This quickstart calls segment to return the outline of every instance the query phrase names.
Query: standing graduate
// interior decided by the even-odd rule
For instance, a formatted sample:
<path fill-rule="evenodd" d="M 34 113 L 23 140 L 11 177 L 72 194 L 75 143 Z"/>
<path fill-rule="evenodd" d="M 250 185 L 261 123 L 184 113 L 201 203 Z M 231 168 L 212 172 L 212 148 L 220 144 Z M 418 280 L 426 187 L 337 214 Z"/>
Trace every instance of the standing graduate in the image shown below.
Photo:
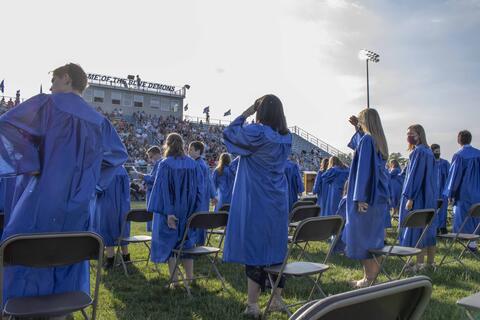
<path fill-rule="evenodd" d="M 96 210 L 93 221 L 93 230 L 102 236 L 106 250 L 106 258 L 105 269 L 111 269 L 114 265 L 115 246 L 118 244 L 119 237 L 128 237 L 130 234 L 130 223 L 127 224 L 123 234 L 121 229 L 127 215 L 130 210 L 130 183 L 128 173 L 124 167 L 120 166 L 117 170 L 113 180 L 105 190 L 97 190 Z M 130 255 L 128 252 L 128 247 L 126 243 L 122 243 L 122 249 L 123 259 L 126 263 L 130 261 Z"/>
<path fill-rule="evenodd" d="M 148 208 L 148 203 L 155 179 L 159 164 L 162 158 L 161 151 L 160 147 L 156 146 L 152 146 L 147 150 L 147 154 L 149 162 L 153 164 L 153 168 L 149 174 L 144 174 L 137 171 L 135 167 L 134 168 L 135 173 L 140 176 L 143 180 L 147 188 L 146 193 L 146 205 Z M 150 220 L 147 224 L 147 231 L 150 232 L 152 231 L 152 223 Z"/>
<path fill-rule="evenodd" d="M 155 263 L 164 263 L 168 261 L 170 273 L 174 282 L 178 280 L 178 272 L 172 274 L 176 262 L 172 255 L 172 250 L 180 245 L 189 217 L 199 209 L 203 200 L 203 186 L 199 183 L 203 180 L 201 168 L 193 159 L 185 155 L 183 138 L 178 134 L 172 133 L 166 137 L 164 148 L 164 159 L 160 162 L 147 210 L 154 213 L 152 236 L 151 261 Z M 190 257 L 182 260 L 187 279 L 193 279 L 193 261 Z M 195 244 L 190 235 L 185 243 L 185 248 L 192 248 Z"/>
<path fill-rule="evenodd" d="M 337 156 L 333 156 L 329 158 L 329 163 L 327 171 L 323 173 L 322 178 L 322 188 L 326 189 L 326 199 L 322 215 L 324 216 L 335 215 L 338 209 L 341 198 L 342 200 L 344 185 L 348 178 L 349 173 L 349 169 L 345 168 L 343 164 Z"/>
<path fill-rule="evenodd" d="M 216 202 L 216 190 L 213 184 L 212 178 L 210 170 L 205 161 L 202 157 L 204 153 L 205 148 L 204 144 L 200 141 L 192 141 L 189 146 L 189 156 L 195 160 L 201 171 L 202 175 L 202 179 L 200 183 L 203 189 L 202 192 L 203 197 L 200 206 L 198 210 L 206 212 L 210 210 L 210 201 L 211 199 L 215 206 Z M 196 245 L 202 245 L 205 243 L 206 235 L 206 230 L 200 229 L 192 230 L 194 239 L 192 239 Z"/>
<path fill-rule="evenodd" d="M 40 94 L 17 106 L 0 117 L 0 176 L 24 175 L 25 184 L 16 184 L 22 196 L 12 199 L 13 207 L 3 233 L 2 239 L 21 233 L 67 232 L 88 231 L 91 225 L 90 216 L 96 187 L 105 188 L 109 185 L 117 168 L 127 160 L 126 150 L 115 130 L 108 120 L 93 109 L 81 96 L 87 84 L 87 76 L 80 66 L 73 64 L 68 64 L 54 70 L 51 89 L 52 95 Z M 65 267 L 44 268 L 6 267 L 4 275 L 4 301 L 13 297 L 45 295 L 80 290 L 89 293 L 89 262 L 84 262 Z"/>
<path fill-rule="evenodd" d="M 264 287 L 267 277 L 264 267 L 282 263 L 287 252 L 288 240 L 288 185 L 285 173 L 286 160 L 291 152 L 292 136 L 288 130 L 282 104 L 279 98 L 273 95 L 266 95 L 258 99 L 240 116 L 235 119 L 224 131 L 223 135 L 225 144 L 229 152 L 240 155 L 226 234 L 223 261 L 244 264 L 246 268 L 248 291 L 248 304 L 244 314 L 257 317 L 261 314 L 258 305 L 259 294 Z M 281 289 L 278 289 L 272 302 L 271 310 L 277 310 L 281 308 Z M 256 123 L 249 125 L 245 124 L 248 117 L 256 113 Z M 278 287 L 283 289 L 283 280 Z"/>
<path fill-rule="evenodd" d="M 424 128 L 420 125 L 416 124 L 408 127 L 407 134 L 408 148 L 411 152 L 409 156 L 409 162 L 407 166 L 406 175 L 403 187 L 400 208 L 400 225 L 408 215 L 411 210 L 428 209 L 436 209 L 437 205 L 438 189 L 436 171 L 436 164 L 434 156 L 428 145 Z M 435 218 L 419 246 L 423 249 L 421 254 L 417 256 L 417 265 L 413 268 L 418 270 L 424 268 L 424 255 L 427 254 L 427 263 L 429 267 L 434 267 L 434 261 L 436 246 L 436 225 Z M 400 228 L 400 246 L 414 247 L 423 232 L 424 228 Z"/>
<path fill-rule="evenodd" d="M 300 173 L 299 167 L 297 163 L 289 159 L 286 163 L 285 169 L 285 173 L 287 180 L 288 185 L 289 207 L 289 213 L 292 209 L 293 205 L 298 199 L 298 195 L 304 191 L 304 185 Z"/>
<path fill-rule="evenodd" d="M 384 229 L 385 213 L 388 209 L 389 194 L 388 175 L 386 168 L 386 162 L 388 158 L 388 148 L 379 114 L 375 109 L 368 108 L 361 111 L 357 117 L 351 116 L 350 123 L 356 127 L 356 132 L 348 146 L 355 151 L 350 171 L 346 204 L 347 211 L 345 228 L 343 238 L 346 246 L 345 255 L 352 259 L 361 260 L 364 270 L 364 276 L 361 280 L 350 282 L 353 287 L 365 287 L 375 278 L 379 271 L 378 265 L 369 253 L 369 249 L 381 249 L 384 245 Z"/>
<path fill-rule="evenodd" d="M 328 169 L 329 159 L 325 158 L 321 160 L 320 168 L 318 172 L 315 180 L 313 189 L 313 193 L 317 195 L 317 203 L 321 209 L 320 215 L 324 217 L 324 210 L 327 197 L 327 193 L 328 189 L 327 188 L 323 188 L 323 181 L 322 176 L 324 172 Z"/>
<path fill-rule="evenodd" d="M 398 217 L 401 196 L 404 178 L 401 174 L 401 170 L 400 165 L 398 161 L 394 159 L 389 161 L 389 176 L 390 204 L 390 208 L 392 212 L 392 215 Z M 392 226 L 391 221 L 391 217 L 388 211 L 387 211 L 385 223 L 385 228 L 389 228 Z"/>
<path fill-rule="evenodd" d="M 444 199 L 443 203 L 438 213 L 437 220 L 437 234 L 447 234 L 447 218 L 448 202 L 448 198 L 443 195 L 443 192 L 446 186 L 446 184 L 450 167 L 450 163 L 446 160 L 441 158 L 441 152 L 439 144 L 432 144 L 431 149 L 434 155 L 436 162 L 436 175 L 437 179 L 438 191 L 437 199 Z"/>
<path fill-rule="evenodd" d="M 469 131 L 465 130 L 459 132 L 457 140 L 461 148 L 453 156 L 451 165 L 444 194 L 453 205 L 453 232 L 458 232 L 471 206 L 476 203 L 480 203 L 480 150 L 471 146 L 472 136 Z M 461 232 L 464 233 L 473 233 L 475 229 L 480 222 L 480 218 L 470 218 Z M 470 250 L 477 251 L 477 246 L 476 242 L 470 242 L 469 245 Z"/>
<path fill-rule="evenodd" d="M 218 200 L 214 211 L 218 211 L 224 204 L 230 204 L 231 202 L 232 195 L 235 178 L 236 171 L 233 167 L 230 154 L 226 153 L 222 153 L 219 157 L 218 163 L 213 173 L 213 183 L 217 194 Z"/>

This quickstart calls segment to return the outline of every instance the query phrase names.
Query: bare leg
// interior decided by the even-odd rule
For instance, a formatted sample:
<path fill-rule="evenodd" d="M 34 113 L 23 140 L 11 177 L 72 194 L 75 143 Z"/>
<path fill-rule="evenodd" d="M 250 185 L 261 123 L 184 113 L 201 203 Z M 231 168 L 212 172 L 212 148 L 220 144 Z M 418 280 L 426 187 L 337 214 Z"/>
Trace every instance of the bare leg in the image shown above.
<path fill-rule="evenodd" d="M 169 272 L 171 277 L 174 284 L 172 285 L 176 286 L 178 285 L 177 280 L 178 282 L 178 270 L 175 270 L 175 274 L 173 274 L 175 266 L 176 260 L 176 259 L 172 257 L 173 258 L 169 258 L 168 262 Z"/>
<path fill-rule="evenodd" d="M 107 258 L 113 258 L 115 253 L 114 250 L 115 252 L 115 247 L 106 247 L 105 249 Z"/>
<path fill-rule="evenodd" d="M 427 248 L 427 264 L 429 265 L 433 265 L 435 260 L 436 248 L 436 246 L 431 246 Z"/>
<path fill-rule="evenodd" d="M 122 252 L 123 255 L 127 255 L 129 253 L 128 246 L 124 245 L 126 246 L 122 246 L 121 248 Z"/>
<path fill-rule="evenodd" d="M 423 248 L 421 252 L 417 257 L 417 264 L 423 264 L 424 262 L 424 258 L 427 253 L 427 248 Z"/>
<path fill-rule="evenodd" d="M 257 304 L 258 302 L 259 297 L 261 289 L 259 285 L 251 279 L 247 278 L 248 296 L 248 304 Z"/>
<path fill-rule="evenodd" d="M 193 273 L 193 267 L 194 267 L 193 263 L 193 259 L 182 259 L 182 263 L 185 270 L 187 283 L 188 283 L 189 286 L 193 280 L 190 280 L 194 278 Z"/>

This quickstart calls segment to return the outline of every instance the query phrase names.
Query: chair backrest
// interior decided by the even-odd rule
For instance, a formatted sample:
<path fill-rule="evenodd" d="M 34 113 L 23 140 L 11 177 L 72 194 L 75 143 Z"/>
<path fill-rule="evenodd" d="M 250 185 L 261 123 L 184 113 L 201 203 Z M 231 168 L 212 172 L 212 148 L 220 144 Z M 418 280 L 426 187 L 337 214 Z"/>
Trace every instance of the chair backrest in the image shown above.
<path fill-rule="evenodd" d="M 3 229 L 4 227 L 4 219 L 5 215 L 4 217 L 4 212 L 1 212 L 0 215 L 0 229 Z"/>
<path fill-rule="evenodd" d="M 469 210 L 469 216 L 472 217 L 480 217 L 480 203 L 476 203 L 471 206 Z"/>
<path fill-rule="evenodd" d="M 435 214 L 435 210 L 433 209 L 423 209 L 419 210 L 414 210 L 409 213 L 406 217 L 402 224 L 402 227 L 417 228 L 423 228 L 430 224 Z"/>
<path fill-rule="evenodd" d="M 320 216 L 321 208 L 317 205 L 307 205 L 305 206 L 301 206 L 293 209 L 290 214 L 289 217 L 289 222 L 295 222 L 302 221 L 308 218 L 316 217 Z"/>
<path fill-rule="evenodd" d="M 77 233 L 61 233 L 23 234 L 15 235 L 6 239 L 0 247 L 0 254 L 3 259 L 3 266 L 12 266 L 16 265 L 21 266 L 39 268 L 64 266 L 88 260 L 99 260 L 99 255 L 103 255 L 103 242 L 100 236 L 92 232 L 79 232 Z"/>
<path fill-rule="evenodd" d="M 224 204 L 220 207 L 219 211 L 228 212 L 230 211 L 230 204 Z"/>
<path fill-rule="evenodd" d="M 425 276 L 418 276 L 410 278 L 388 282 L 378 285 L 366 288 L 343 293 L 331 296 L 313 303 L 309 303 L 297 310 L 289 320 L 323 320 L 346 319 L 356 319 L 360 320 L 367 319 L 399 320 L 416 320 L 421 318 L 429 302 L 432 290 L 431 279 Z"/>
<path fill-rule="evenodd" d="M 153 220 L 153 213 L 143 209 L 135 209 L 130 211 L 129 211 L 126 218 L 126 221 L 133 222 L 148 222 Z"/>
<path fill-rule="evenodd" d="M 215 213 L 206 212 L 202 212 L 194 213 L 189 219 L 188 224 L 189 228 L 213 229 L 222 227 L 226 227 L 228 220 L 228 213 L 226 212 L 219 211 Z"/>
<path fill-rule="evenodd" d="M 292 207 L 292 210 L 296 208 L 301 206 L 314 205 L 315 203 L 315 202 L 308 200 L 300 200 L 296 202 L 295 202 Z"/>
<path fill-rule="evenodd" d="M 300 201 L 310 201 L 314 203 L 317 203 L 318 197 L 316 196 L 311 195 L 309 196 L 305 196 L 301 197 Z"/>
<path fill-rule="evenodd" d="M 328 239 L 333 236 L 338 236 L 343 226 L 344 221 L 342 217 L 338 215 L 331 215 L 333 216 L 316 217 L 307 219 L 302 221 L 297 227 L 293 236 L 293 242 L 318 241 L 323 241 Z"/>

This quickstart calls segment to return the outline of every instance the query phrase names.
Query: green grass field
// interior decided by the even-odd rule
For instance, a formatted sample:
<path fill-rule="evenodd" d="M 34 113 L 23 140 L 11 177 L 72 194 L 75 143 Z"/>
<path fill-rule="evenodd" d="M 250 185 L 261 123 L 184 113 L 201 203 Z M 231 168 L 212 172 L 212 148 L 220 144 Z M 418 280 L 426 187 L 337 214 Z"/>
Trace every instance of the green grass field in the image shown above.
<path fill-rule="evenodd" d="M 197 281 L 193 291 L 193 298 L 188 298 L 184 289 L 164 289 L 168 276 L 167 265 L 159 265 L 160 275 L 151 262 L 147 267 L 144 263 L 129 266 L 130 277 L 126 278 L 120 266 L 109 272 L 104 272 L 101 285 L 98 318 L 102 320 L 121 319 L 243 319 L 242 314 L 246 299 L 246 280 L 243 267 L 235 264 L 220 264 L 219 268 L 227 282 L 228 292 L 221 291 L 221 282 L 216 279 L 207 280 L 203 279 Z M 480 290 L 480 263 L 469 256 L 465 261 L 468 267 L 467 272 L 458 264 L 449 264 L 434 272 L 427 272 L 426 275 L 432 278 L 434 287 L 431 301 L 423 319 L 466 319 L 463 310 L 455 305 L 457 300 Z M 331 269 L 322 276 L 322 287 L 329 295 L 349 291 L 348 281 L 363 276 L 359 263 L 337 255 L 330 260 Z M 289 303 L 295 303 L 308 296 L 311 285 L 304 279 L 288 279 L 284 298 Z M 316 246 L 311 245 L 307 252 L 317 261 L 321 261 L 327 249 L 327 243 Z M 133 258 L 146 257 L 147 251 L 143 245 L 129 246 Z M 196 263 L 196 272 L 207 273 L 207 263 L 201 260 Z M 145 224 L 133 224 L 132 234 L 145 233 Z M 285 314 L 275 313 L 270 315 L 270 319 L 288 319 Z M 261 306 L 265 306 L 268 295 L 264 293 L 261 298 Z M 444 250 L 441 243 L 437 258 L 438 263 Z M 134 203 L 133 208 L 141 208 L 144 204 Z M 399 268 L 400 264 L 393 263 L 393 268 Z M 74 319 L 81 319 L 78 313 Z M 375 319 L 374 313 L 371 319 Z"/>

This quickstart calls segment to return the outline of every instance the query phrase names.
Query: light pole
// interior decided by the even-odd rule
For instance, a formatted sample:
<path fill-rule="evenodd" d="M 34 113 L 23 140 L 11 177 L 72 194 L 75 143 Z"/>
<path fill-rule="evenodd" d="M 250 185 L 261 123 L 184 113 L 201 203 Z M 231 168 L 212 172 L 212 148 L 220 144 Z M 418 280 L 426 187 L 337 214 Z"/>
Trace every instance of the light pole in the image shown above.
<path fill-rule="evenodd" d="M 365 60 L 366 62 L 366 66 L 367 86 L 367 108 L 369 108 L 369 61 L 376 63 L 379 62 L 379 54 L 376 53 L 372 51 L 364 49 L 363 49 L 359 52 L 358 56 L 360 60 Z"/>

